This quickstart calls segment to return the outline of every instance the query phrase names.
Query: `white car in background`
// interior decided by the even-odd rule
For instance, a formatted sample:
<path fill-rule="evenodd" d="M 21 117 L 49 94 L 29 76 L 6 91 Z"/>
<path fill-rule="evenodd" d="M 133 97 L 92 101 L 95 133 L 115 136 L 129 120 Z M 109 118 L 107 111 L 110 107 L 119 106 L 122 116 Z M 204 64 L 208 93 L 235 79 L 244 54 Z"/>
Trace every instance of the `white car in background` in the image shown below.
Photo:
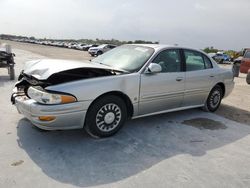
<path fill-rule="evenodd" d="M 93 47 L 89 48 L 89 49 L 88 51 L 91 56 L 97 56 L 101 55 L 106 52 L 116 47 L 115 45 L 108 44 L 105 44 L 101 45 L 97 47 Z"/>
<path fill-rule="evenodd" d="M 68 48 L 72 49 L 73 48 L 78 44 L 74 42 L 70 42 L 72 43 L 68 43 Z"/>
<path fill-rule="evenodd" d="M 87 45 L 83 43 L 81 43 L 76 45 L 75 44 L 75 48 L 79 50 L 83 50 L 83 47 Z"/>

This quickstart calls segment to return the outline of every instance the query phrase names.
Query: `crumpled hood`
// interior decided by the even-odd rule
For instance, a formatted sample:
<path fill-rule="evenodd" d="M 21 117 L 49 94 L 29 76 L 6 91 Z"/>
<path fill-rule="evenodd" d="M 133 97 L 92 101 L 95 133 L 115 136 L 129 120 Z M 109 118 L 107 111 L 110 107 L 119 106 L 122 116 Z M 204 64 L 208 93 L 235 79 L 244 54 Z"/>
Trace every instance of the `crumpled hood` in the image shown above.
<path fill-rule="evenodd" d="M 42 60 L 36 60 L 30 61 L 26 63 L 24 68 L 24 72 L 26 75 L 30 75 L 34 77 L 39 80 L 45 80 L 53 74 L 68 70 L 70 70 L 80 68 L 92 68 L 110 70 L 117 70 L 97 63 L 87 61 L 83 62 L 74 61 L 68 60 L 48 59 L 44 59 Z"/>

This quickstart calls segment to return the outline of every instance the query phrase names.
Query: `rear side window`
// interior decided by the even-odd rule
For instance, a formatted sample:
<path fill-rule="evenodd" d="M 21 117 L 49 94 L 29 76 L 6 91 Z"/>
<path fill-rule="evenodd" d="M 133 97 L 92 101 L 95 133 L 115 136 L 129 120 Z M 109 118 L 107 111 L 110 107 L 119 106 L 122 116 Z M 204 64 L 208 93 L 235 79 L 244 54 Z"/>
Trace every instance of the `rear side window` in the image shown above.
<path fill-rule="evenodd" d="M 186 71 L 193 71 L 202 70 L 206 69 L 205 64 L 203 57 L 204 56 L 200 53 L 195 51 L 189 50 L 184 50 L 184 52 L 186 63 Z"/>
<path fill-rule="evenodd" d="M 250 51 L 246 51 L 244 57 L 245 58 L 250 58 Z"/>

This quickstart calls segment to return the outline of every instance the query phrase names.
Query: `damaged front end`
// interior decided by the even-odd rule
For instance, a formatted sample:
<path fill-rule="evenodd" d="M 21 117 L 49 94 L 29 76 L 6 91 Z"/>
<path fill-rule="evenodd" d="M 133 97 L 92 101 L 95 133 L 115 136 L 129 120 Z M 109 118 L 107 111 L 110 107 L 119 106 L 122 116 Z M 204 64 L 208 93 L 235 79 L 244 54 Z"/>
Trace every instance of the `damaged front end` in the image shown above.
<path fill-rule="evenodd" d="M 16 82 L 15 87 L 11 96 L 11 100 L 12 104 L 15 104 L 15 98 L 18 97 L 22 98 L 24 100 L 30 99 L 29 98 L 27 94 L 28 88 L 31 86 L 39 86 L 44 88 L 49 85 L 45 82 L 44 81 L 40 81 L 32 76 L 28 75 L 25 74 L 23 70 L 18 77 L 18 82 Z"/>
<path fill-rule="evenodd" d="M 15 85 L 15 88 L 11 97 L 11 101 L 15 106 L 20 114 L 22 114 L 34 125 L 45 130 L 55 130 L 74 129 L 83 128 L 86 114 L 87 114 L 87 110 L 92 102 L 92 99 L 83 100 L 80 95 L 71 90 L 71 85 L 82 89 L 86 86 L 82 85 L 88 81 L 81 82 L 80 80 L 91 79 L 90 82 L 98 77 L 97 82 L 102 77 L 112 76 L 123 74 L 127 74 L 128 72 L 96 63 L 78 62 L 62 60 L 36 60 L 26 64 L 18 79 L 18 81 Z"/>
<path fill-rule="evenodd" d="M 28 90 L 31 86 L 40 90 L 42 90 L 46 91 L 46 87 L 59 84 L 85 79 L 87 79 L 106 76 L 111 76 L 119 74 L 123 73 L 121 72 L 123 71 L 107 69 L 92 67 L 82 67 L 78 68 L 66 70 L 65 70 L 58 72 L 56 72 L 46 77 L 47 78 L 41 80 L 37 78 L 42 77 L 42 75 L 38 75 L 38 70 L 34 70 L 36 74 L 30 75 L 26 73 L 25 74 L 25 70 L 22 71 L 18 79 L 18 81 L 15 85 L 11 99 L 12 104 L 15 104 L 15 98 L 18 97 L 22 97 L 24 101 L 30 98 L 28 94 Z"/>

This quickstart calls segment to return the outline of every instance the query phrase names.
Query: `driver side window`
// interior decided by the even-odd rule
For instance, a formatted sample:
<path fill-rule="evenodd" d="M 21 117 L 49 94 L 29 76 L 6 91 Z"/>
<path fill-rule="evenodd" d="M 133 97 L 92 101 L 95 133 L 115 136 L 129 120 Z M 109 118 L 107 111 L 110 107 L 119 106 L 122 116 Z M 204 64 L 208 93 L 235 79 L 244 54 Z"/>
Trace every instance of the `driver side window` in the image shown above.
<path fill-rule="evenodd" d="M 181 72 L 181 60 L 179 50 L 171 49 L 167 50 L 165 50 L 159 53 L 155 59 L 154 58 L 153 63 L 155 63 L 159 64 L 162 68 L 162 72 L 166 73 L 173 72 Z"/>

